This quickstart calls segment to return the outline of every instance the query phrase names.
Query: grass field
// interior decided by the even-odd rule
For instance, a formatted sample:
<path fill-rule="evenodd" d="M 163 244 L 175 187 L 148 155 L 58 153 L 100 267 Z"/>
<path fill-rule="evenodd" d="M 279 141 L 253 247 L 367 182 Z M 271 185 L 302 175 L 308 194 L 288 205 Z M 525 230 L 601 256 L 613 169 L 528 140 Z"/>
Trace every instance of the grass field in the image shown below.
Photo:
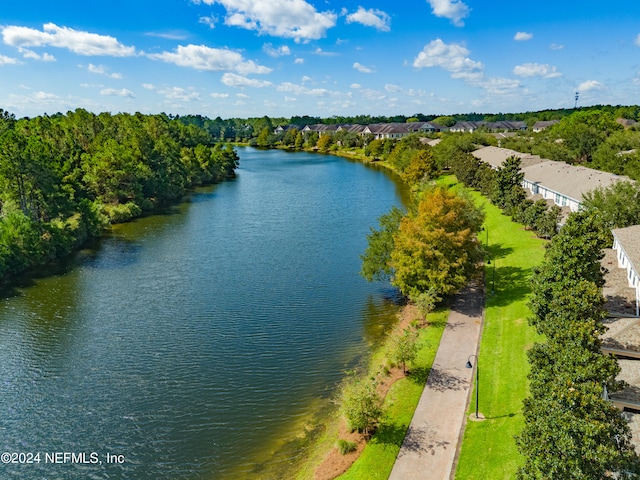
<path fill-rule="evenodd" d="M 518 224 L 512 222 L 482 196 L 474 193 L 475 200 L 484 206 L 486 214 L 485 231 L 481 232 L 480 240 L 487 242 L 487 232 L 491 264 L 485 266 L 486 289 L 487 293 L 484 327 L 479 352 L 479 410 L 487 419 L 482 422 L 467 422 L 455 477 L 459 480 L 513 479 L 521 460 L 515 445 L 514 436 L 523 428 L 522 401 L 527 395 L 527 375 L 529 368 L 525 352 L 537 339 L 536 331 L 527 324 L 529 313 L 527 305 L 531 268 L 541 263 L 544 253 L 544 242 Z M 469 413 L 475 411 L 475 393 L 472 393 Z"/>

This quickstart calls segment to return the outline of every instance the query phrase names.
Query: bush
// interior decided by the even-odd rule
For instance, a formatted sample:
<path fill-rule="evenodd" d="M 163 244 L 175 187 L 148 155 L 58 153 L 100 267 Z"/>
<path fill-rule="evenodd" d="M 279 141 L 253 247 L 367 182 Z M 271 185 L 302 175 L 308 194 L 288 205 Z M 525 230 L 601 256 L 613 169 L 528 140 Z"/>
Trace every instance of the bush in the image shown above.
<path fill-rule="evenodd" d="M 383 412 L 382 401 L 376 390 L 374 381 L 369 379 L 351 378 L 342 387 L 340 400 L 341 412 L 345 415 L 350 429 L 369 435 L 374 431 Z"/>
<path fill-rule="evenodd" d="M 357 446 L 358 445 L 354 442 L 348 441 L 343 439 L 339 439 L 337 443 L 338 448 L 341 454 L 345 455 L 352 452 L 356 450 Z"/>

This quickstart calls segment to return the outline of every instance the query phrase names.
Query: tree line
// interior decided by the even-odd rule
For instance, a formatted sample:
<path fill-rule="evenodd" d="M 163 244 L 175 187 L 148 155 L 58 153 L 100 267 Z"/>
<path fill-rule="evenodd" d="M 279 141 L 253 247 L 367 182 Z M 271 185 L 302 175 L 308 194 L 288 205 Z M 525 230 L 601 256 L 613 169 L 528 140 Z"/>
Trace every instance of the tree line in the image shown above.
<path fill-rule="evenodd" d="M 109 224 L 128 220 L 167 202 L 178 200 L 192 186 L 220 181 L 233 175 L 239 159 L 232 147 L 218 142 L 204 129 L 163 115 L 121 114 L 93 114 L 81 108 L 63 115 L 17 119 L 6 111 L 0 109 L 0 279 L 69 253 L 90 238 L 100 235 Z"/>
<path fill-rule="evenodd" d="M 615 379 L 620 370 L 616 358 L 602 354 L 600 336 L 606 329 L 603 324 L 606 314 L 602 292 L 604 272 L 600 262 L 603 248 L 609 245 L 609 235 L 595 209 L 590 208 L 570 215 L 565 225 L 549 244 L 542 265 L 533 269 L 531 305 L 533 315 L 528 321 L 546 341 L 537 343 L 527 352 L 530 365 L 530 396 L 524 401 L 523 412 L 526 425 L 516 441 L 525 461 L 518 473 L 518 479 L 547 479 L 640 478 L 640 462 L 631 442 L 631 432 L 625 419 L 607 398 L 606 394 L 621 390 L 625 384 Z"/>

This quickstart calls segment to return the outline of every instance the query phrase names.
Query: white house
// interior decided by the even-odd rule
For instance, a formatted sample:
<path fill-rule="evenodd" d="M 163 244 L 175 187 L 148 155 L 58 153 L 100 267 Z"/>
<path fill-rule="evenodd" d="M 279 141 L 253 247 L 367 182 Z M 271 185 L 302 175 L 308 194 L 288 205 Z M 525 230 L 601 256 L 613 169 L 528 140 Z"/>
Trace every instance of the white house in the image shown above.
<path fill-rule="evenodd" d="M 472 152 L 475 157 L 488 164 L 495 169 L 499 168 L 507 158 L 515 156 L 521 159 L 521 169 L 524 175 L 522 186 L 533 195 L 539 195 L 546 200 L 549 200 L 561 207 L 568 207 L 572 211 L 579 210 L 584 194 L 598 188 L 605 188 L 619 181 L 631 181 L 628 177 L 565 163 L 544 159 L 536 155 L 527 154 L 504 148 L 490 146 L 481 148 Z"/>
<path fill-rule="evenodd" d="M 636 316 L 640 316 L 640 225 L 637 225 L 628 227 L 612 230 L 614 241 L 613 248 L 616 252 L 619 267 L 626 269 L 628 283 L 630 287 L 635 289 L 636 305 Z"/>
<path fill-rule="evenodd" d="M 567 206 L 574 212 L 579 210 L 584 194 L 599 188 L 606 188 L 620 181 L 631 181 L 628 177 L 592 169 L 586 167 L 571 165 L 561 162 L 547 160 L 522 168 L 524 175 L 523 187 L 528 190 L 534 195 L 539 194 L 545 199 L 553 200 L 555 204 L 562 207 Z"/>

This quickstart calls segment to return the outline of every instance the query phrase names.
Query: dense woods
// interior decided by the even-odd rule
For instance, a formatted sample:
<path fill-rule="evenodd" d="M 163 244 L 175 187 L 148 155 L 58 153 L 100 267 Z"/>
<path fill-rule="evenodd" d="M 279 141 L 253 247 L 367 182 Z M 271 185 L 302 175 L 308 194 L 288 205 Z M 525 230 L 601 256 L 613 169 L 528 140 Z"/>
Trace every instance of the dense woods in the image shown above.
<path fill-rule="evenodd" d="M 61 115 L 19 119 L 0 109 L 0 279 L 71 252 L 89 238 L 99 235 L 110 223 L 126 221 L 169 201 L 177 200 L 192 186 L 219 181 L 233 175 L 239 159 L 230 146 L 217 143 L 209 132 L 197 126 L 172 119 L 165 115 L 95 114 L 80 109 Z"/>

